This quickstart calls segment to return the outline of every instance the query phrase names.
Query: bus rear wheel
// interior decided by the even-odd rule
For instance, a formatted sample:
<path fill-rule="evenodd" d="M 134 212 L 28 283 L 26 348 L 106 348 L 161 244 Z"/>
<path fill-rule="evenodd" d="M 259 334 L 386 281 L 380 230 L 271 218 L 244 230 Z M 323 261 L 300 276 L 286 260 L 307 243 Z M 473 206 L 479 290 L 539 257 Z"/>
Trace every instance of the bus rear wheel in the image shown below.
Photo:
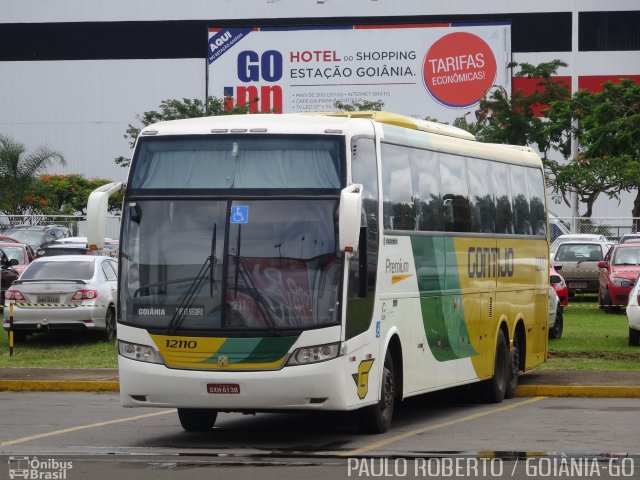
<path fill-rule="evenodd" d="M 512 350 L 509 355 L 510 359 L 510 365 L 509 380 L 508 380 L 504 398 L 514 398 L 519 378 L 521 372 L 520 368 L 521 358 L 521 349 L 520 336 L 517 332 L 514 334 Z"/>
<path fill-rule="evenodd" d="M 377 434 L 386 432 L 389 428 L 391 423 L 395 402 L 395 380 L 393 360 L 389 351 L 386 355 L 382 375 L 381 390 L 380 401 L 375 405 L 369 406 L 364 408 L 359 411 L 359 422 L 361 430 L 365 433 Z"/>
<path fill-rule="evenodd" d="M 211 430 L 213 427 L 217 418 L 218 410 L 206 409 L 200 409 L 178 408 L 178 415 L 180 423 L 184 430 L 188 432 L 203 432 Z"/>
<path fill-rule="evenodd" d="M 480 383 L 480 393 L 483 400 L 488 403 L 500 403 L 504 399 L 511 376 L 511 365 L 509 349 L 503 332 L 500 328 L 498 332 L 493 377 Z"/>

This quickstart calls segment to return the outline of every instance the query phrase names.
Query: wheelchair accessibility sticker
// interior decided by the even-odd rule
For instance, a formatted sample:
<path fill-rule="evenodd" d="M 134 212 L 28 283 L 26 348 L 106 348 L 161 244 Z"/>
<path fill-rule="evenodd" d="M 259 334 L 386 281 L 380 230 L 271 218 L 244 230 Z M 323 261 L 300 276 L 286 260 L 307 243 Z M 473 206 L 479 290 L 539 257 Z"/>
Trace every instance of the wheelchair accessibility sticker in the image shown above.
<path fill-rule="evenodd" d="M 243 206 L 231 206 L 230 223 L 233 224 L 244 224 L 248 223 L 249 205 Z"/>

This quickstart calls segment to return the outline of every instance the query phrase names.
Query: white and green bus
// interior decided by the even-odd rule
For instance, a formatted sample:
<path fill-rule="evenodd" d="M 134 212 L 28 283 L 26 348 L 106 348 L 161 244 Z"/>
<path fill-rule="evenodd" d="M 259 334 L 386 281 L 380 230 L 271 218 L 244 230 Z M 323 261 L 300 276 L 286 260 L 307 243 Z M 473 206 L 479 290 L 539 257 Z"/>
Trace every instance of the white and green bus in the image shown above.
<path fill-rule="evenodd" d="M 548 241 L 543 170 L 540 159 L 530 148 L 479 143 L 467 132 L 448 126 L 383 112 L 224 116 L 164 122 L 146 127 L 137 139 L 124 198 L 120 245 L 118 324 L 120 399 L 125 407 L 176 407 L 182 427 L 190 432 L 212 429 L 218 413 L 310 410 L 355 411 L 365 432 L 387 431 L 394 409 L 402 399 L 427 392 L 477 382 L 477 393 L 492 403 L 514 395 L 519 374 L 545 361 L 547 353 Z M 89 216 L 96 216 L 106 202 L 97 197 L 90 201 Z"/>

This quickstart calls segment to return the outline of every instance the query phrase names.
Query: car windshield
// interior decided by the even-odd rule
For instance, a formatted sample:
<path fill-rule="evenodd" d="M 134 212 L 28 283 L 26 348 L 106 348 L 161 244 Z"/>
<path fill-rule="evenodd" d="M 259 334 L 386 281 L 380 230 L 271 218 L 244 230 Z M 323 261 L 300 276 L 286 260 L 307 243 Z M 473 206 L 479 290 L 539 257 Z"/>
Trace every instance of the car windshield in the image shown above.
<path fill-rule="evenodd" d="M 583 243 L 581 244 L 561 244 L 558 248 L 555 258 L 555 260 L 568 262 L 589 261 L 599 261 L 603 259 L 602 247 L 596 243 Z"/>
<path fill-rule="evenodd" d="M 30 245 L 41 245 L 43 236 L 43 231 L 39 230 L 23 230 L 19 229 L 17 230 L 6 230 L 5 234 L 23 243 Z"/>
<path fill-rule="evenodd" d="M 10 261 L 13 259 L 18 260 L 18 264 L 24 264 L 26 260 L 24 250 L 22 246 L 16 246 L 4 245 L 0 248 L 4 251 Z"/>
<path fill-rule="evenodd" d="M 30 264 L 28 268 L 22 273 L 21 280 L 44 280 L 48 279 L 65 280 L 92 280 L 94 273 L 94 260 L 88 260 L 86 261 L 70 261 L 66 262 L 54 261 L 36 261 Z"/>
<path fill-rule="evenodd" d="M 626 248 L 618 248 L 614 254 L 613 263 L 615 265 L 636 265 L 640 264 L 640 246 L 637 248 L 630 247 Z"/>

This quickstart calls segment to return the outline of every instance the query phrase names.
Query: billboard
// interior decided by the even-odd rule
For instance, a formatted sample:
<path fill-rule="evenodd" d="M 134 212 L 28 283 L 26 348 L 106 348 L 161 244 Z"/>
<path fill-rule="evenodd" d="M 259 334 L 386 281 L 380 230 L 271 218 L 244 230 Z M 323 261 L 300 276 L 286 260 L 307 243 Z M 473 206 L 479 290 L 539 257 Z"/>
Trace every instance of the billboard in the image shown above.
<path fill-rule="evenodd" d="M 472 113 L 484 95 L 496 88 L 503 88 L 510 93 L 510 79 L 507 66 L 511 59 L 510 25 L 506 23 L 486 24 L 439 24 L 314 27 L 266 27 L 208 28 L 207 95 L 225 99 L 225 107 L 250 104 L 250 111 L 286 113 L 336 110 L 336 103 L 382 102 L 384 110 L 423 118 L 428 117 L 450 123 L 456 118 Z"/>

